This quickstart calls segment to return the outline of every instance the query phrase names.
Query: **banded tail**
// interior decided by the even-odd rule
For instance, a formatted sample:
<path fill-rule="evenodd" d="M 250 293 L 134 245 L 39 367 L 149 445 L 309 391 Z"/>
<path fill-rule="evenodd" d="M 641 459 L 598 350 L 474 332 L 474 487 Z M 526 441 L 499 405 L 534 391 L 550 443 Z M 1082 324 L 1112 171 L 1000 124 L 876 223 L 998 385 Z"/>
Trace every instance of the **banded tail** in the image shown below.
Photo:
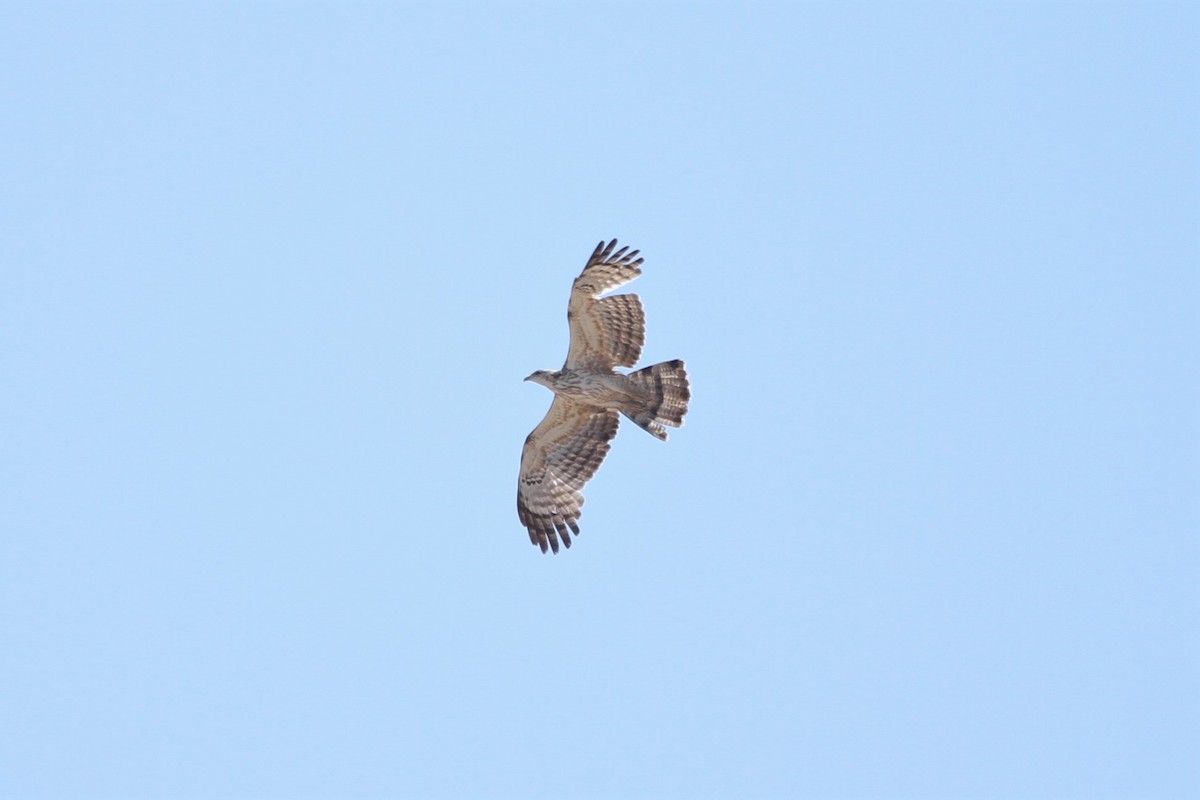
<path fill-rule="evenodd" d="M 632 412 L 621 409 L 626 416 L 658 439 L 667 441 L 667 432 L 663 426 L 680 427 L 687 412 L 690 398 L 690 385 L 683 360 L 675 360 L 659 363 L 627 375 L 628 380 L 647 395 L 650 399 Z"/>

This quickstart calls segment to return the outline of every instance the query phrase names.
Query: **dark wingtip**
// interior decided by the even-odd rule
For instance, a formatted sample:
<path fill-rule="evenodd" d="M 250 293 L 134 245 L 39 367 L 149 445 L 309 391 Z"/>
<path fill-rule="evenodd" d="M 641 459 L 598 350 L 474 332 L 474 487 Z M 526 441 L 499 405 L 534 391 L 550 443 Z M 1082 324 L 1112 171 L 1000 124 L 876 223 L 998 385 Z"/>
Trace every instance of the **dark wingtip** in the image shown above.
<path fill-rule="evenodd" d="M 613 248 L 618 240 L 614 239 L 608 242 L 601 240 L 597 245 L 587 262 L 585 269 L 594 264 L 600 263 L 607 259 Z"/>

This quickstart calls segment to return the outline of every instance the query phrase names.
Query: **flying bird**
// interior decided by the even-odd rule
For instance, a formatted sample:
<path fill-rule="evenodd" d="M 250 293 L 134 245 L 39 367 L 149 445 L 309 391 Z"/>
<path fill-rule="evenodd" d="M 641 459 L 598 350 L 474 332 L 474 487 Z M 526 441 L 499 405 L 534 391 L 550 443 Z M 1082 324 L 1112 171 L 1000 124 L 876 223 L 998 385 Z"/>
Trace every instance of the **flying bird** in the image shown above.
<path fill-rule="evenodd" d="M 599 468 L 618 429 L 620 413 L 660 440 L 667 440 L 666 426 L 681 427 L 690 397 L 690 383 L 682 360 L 667 361 L 624 375 L 614 367 L 634 367 L 641 353 L 645 338 L 644 309 L 636 294 L 604 295 L 638 278 L 644 259 L 626 246 L 614 252 L 618 241 L 600 242 L 573 284 L 567 312 L 570 335 L 568 355 L 561 370 L 537 370 L 525 379 L 552 389 L 555 397 L 543 421 L 527 436 L 522 453 L 517 498 L 518 515 L 535 546 L 558 553 L 560 540 L 568 549 L 580 531 L 578 523 L 584 501 L 582 489 Z"/>

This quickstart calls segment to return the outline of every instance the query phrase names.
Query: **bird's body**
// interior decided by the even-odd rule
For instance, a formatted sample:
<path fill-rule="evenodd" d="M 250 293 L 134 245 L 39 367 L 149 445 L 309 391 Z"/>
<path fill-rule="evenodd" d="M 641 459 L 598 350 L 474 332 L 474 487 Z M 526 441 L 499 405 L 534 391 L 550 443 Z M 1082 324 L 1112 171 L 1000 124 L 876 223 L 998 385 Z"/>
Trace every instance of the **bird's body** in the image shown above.
<path fill-rule="evenodd" d="M 584 500 L 581 491 L 603 461 L 618 428 L 619 414 L 624 414 L 657 438 L 667 440 L 665 426 L 679 427 L 687 410 L 691 390 L 683 361 L 663 362 L 630 374 L 618 373 L 614 367 L 635 365 L 644 343 L 644 314 L 639 297 L 632 294 L 601 296 L 639 276 L 642 259 L 626 248 L 613 252 L 617 240 L 599 244 L 575 283 L 567 311 L 571 337 L 567 359 L 561 370 L 539 370 L 526 378 L 552 390 L 556 396 L 546 416 L 525 441 L 518 487 L 518 513 L 535 546 L 558 553 L 560 539 L 567 548 L 572 544 L 569 531 L 579 535 L 578 521 Z"/>
<path fill-rule="evenodd" d="M 626 376 L 613 372 L 605 373 L 582 370 L 563 369 L 558 371 L 540 371 L 529 379 L 551 389 L 555 394 L 594 408 L 619 408 L 649 400 L 649 394 L 629 382 Z"/>

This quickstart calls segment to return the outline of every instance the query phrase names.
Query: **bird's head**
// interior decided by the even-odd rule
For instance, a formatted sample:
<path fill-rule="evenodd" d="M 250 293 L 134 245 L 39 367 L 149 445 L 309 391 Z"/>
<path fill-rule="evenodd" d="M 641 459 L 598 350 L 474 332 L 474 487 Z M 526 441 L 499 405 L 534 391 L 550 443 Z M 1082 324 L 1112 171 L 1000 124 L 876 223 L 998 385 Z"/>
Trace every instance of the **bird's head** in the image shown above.
<path fill-rule="evenodd" d="M 534 382 L 547 387 L 547 388 L 551 388 L 551 373 L 547 370 L 537 370 L 528 376 L 525 380 Z"/>

